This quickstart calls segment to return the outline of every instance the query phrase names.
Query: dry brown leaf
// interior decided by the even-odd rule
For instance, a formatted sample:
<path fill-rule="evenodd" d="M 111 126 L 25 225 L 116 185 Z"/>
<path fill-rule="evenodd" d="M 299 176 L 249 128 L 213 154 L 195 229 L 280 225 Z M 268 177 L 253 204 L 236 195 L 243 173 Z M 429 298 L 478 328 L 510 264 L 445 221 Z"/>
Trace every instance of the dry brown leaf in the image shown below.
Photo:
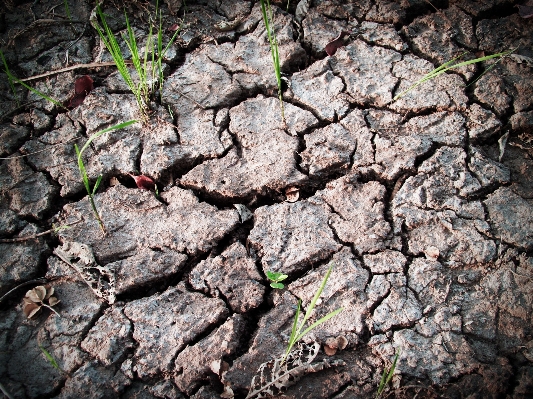
<path fill-rule="evenodd" d="M 23 312 L 27 318 L 31 318 L 30 319 L 38 313 L 41 308 L 41 306 L 37 304 L 32 302 L 33 303 L 25 303 L 23 306 Z"/>
<path fill-rule="evenodd" d="M 285 190 L 286 200 L 288 202 L 292 202 L 290 203 L 296 202 L 299 198 L 299 189 L 296 187 L 290 187 Z"/>
<path fill-rule="evenodd" d="M 45 299 L 49 299 L 53 294 L 55 290 L 54 289 L 53 287 L 47 286 L 45 287 L 47 291 L 45 297 Z"/>
<path fill-rule="evenodd" d="M 50 306 L 54 306 L 60 302 L 60 300 L 56 299 L 58 298 L 52 296 L 52 297 L 49 298 L 49 304 Z"/>

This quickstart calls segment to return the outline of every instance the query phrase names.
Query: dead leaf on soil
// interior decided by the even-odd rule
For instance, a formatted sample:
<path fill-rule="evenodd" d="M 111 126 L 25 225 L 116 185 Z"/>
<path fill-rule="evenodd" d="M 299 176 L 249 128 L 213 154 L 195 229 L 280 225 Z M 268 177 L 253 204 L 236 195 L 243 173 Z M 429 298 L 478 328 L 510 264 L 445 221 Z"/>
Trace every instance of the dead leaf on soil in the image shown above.
<path fill-rule="evenodd" d="M 324 347 L 324 352 L 329 356 L 333 356 L 338 351 L 336 350 L 341 350 L 345 349 L 348 343 L 348 340 L 343 336 L 341 335 L 337 337 L 331 337 L 327 338 Z"/>
<path fill-rule="evenodd" d="M 517 5 L 519 14 L 522 18 L 529 18 L 533 17 L 533 6 L 529 5 Z"/>
<path fill-rule="evenodd" d="M 292 202 L 290 203 L 296 202 L 299 198 L 299 189 L 296 187 L 290 187 L 285 190 L 286 200 L 288 202 Z"/>
<path fill-rule="evenodd" d="M 67 108 L 74 108 L 82 104 L 86 96 L 92 91 L 94 87 L 93 85 L 93 81 L 91 77 L 87 75 L 76 78 L 75 85 L 75 93 L 68 103 Z"/>
<path fill-rule="evenodd" d="M 23 299 L 24 303 L 23 307 L 23 311 L 27 318 L 31 318 L 35 316 L 40 310 L 43 306 L 48 308 L 53 311 L 57 314 L 57 312 L 51 308 L 60 302 L 56 297 L 52 296 L 54 293 L 54 288 L 47 285 L 45 286 L 38 286 L 28 291 Z"/>
<path fill-rule="evenodd" d="M 330 56 L 333 56 L 339 48 L 345 46 L 344 38 L 350 35 L 350 32 L 345 31 L 341 31 L 341 32 L 338 37 L 328 43 L 325 48 L 326 53 Z"/>
<path fill-rule="evenodd" d="M 301 378 L 307 374 L 317 372 L 330 367 L 344 365 L 343 360 L 338 360 L 330 362 L 327 358 L 318 363 L 312 363 L 317 355 L 321 345 L 315 342 L 311 346 L 304 343 L 298 344 L 298 349 L 293 350 L 284 360 L 284 355 L 265 363 L 261 364 L 256 375 L 252 380 L 250 390 L 246 398 L 258 398 L 275 397 L 297 382 Z"/>
<path fill-rule="evenodd" d="M 115 275 L 113 270 L 106 266 L 101 266 L 97 264 L 94 255 L 90 246 L 81 243 L 65 241 L 63 245 L 54 249 L 53 253 L 78 272 L 85 282 L 99 298 L 106 300 L 109 304 L 113 304 L 116 300 L 115 291 Z"/>
<path fill-rule="evenodd" d="M 155 189 L 155 183 L 152 179 L 148 177 L 143 175 L 135 176 L 131 174 L 129 174 L 135 181 L 136 184 L 139 189 L 154 191 Z"/>

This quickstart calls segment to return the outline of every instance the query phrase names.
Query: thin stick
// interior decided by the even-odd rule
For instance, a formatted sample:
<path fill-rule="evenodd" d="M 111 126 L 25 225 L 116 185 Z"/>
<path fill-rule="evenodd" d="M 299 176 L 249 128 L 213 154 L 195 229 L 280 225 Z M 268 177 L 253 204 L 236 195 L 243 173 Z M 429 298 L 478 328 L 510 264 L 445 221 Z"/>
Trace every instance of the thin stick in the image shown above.
<path fill-rule="evenodd" d="M 116 66 L 115 62 L 99 62 L 101 63 L 95 62 L 97 63 L 82 64 L 78 64 L 45 73 L 38 75 L 19 80 L 23 82 L 38 79 L 49 76 L 77 69 L 87 68 L 86 69 L 102 67 L 111 66 Z M 132 64 L 132 61 L 124 61 L 128 64 Z"/>
<path fill-rule="evenodd" d="M 0 158 L 0 160 L 8 160 L 22 158 L 32 155 L 42 152 L 51 150 L 49 149 L 51 148 L 45 148 L 45 149 L 30 153 L 24 155 L 7 157 Z M 54 147 L 56 146 L 63 145 L 83 138 L 85 137 L 78 137 L 67 141 L 55 144 L 50 145 Z"/>
<path fill-rule="evenodd" d="M 5 396 L 9 399 L 14 399 L 5 388 L 0 382 L 0 389 Z"/>
<path fill-rule="evenodd" d="M 18 285 L 9 291 L 0 298 L 0 303 L 9 295 L 13 292 L 22 287 L 28 285 L 33 284 L 46 282 L 46 278 L 38 278 L 40 279 L 36 279 L 28 281 L 27 281 Z"/>
<path fill-rule="evenodd" d="M 21 242 L 36 238 L 52 233 L 59 231 L 62 228 L 55 228 L 30 236 L 19 237 L 10 239 L 0 239 L 0 243 L 12 243 Z M 77 221 L 72 223 L 68 226 L 76 224 L 82 221 L 81 219 Z"/>

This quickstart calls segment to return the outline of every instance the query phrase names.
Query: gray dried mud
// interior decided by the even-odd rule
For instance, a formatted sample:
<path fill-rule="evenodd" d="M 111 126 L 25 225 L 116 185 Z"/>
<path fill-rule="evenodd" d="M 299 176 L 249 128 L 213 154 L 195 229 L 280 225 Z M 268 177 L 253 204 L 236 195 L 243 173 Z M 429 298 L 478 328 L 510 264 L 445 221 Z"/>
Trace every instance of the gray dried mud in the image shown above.
<path fill-rule="evenodd" d="M 167 0 L 162 3 L 164 41 L 169 41 L 170 27 L 185 18 L 183 27 L 164 59 L 165 78 L 149 119 L 98 137 L 85 152 L 84 159 L 91 183 L 101 174 L 103 183 L 94 198 L 108 234 L 104 236 L 92 213 L 78 169 L 74 143 L 81 147 L 94 132 L 139 117 L 136 101 L 114 67 L 80 67 L 27 82 L 64 104 L 72 97 L 76 77 L 90 75 L 96 86 L 76 109 L 65 110 L 17 86 L 13 95 L 5 73 L 0 73 L 0 296 L 0 384 L 14 398 L 120 398 L 124 399 L 245 397 L 258 366 L 285 352 L 299 299 L 306 310 L 330 265 L 334 267 L 309 323 L 341 307 L 343 311 L 305 336 L 306 343 L 345 342 L 347 346 L 328 356 L 322 349 L 317 360 L 344 363 L 307 376 L 285 392 L 283 398 L 374 398 L 382 373 L 400 353 L 388 397 L 531 399 L 533 390 L 533 20 L 520 17 L 514 0 L 428 2 L 420 0 L 311 1 L 305 16 L 295 12 L 297 2 L 272 5 L 284 84 L 285 122 L 281 117 L 269 44 L 258 1 L 205 0 L 194 2 Z M 43 0 L 16 5 L 9 0 L 0 10 L 0 42 L 8 65 L 21 79 L 70 66 L 111 61 L 89 21 L 93 3 L 68 1 L 72 21 L 66 20 L 64 6 Z M 514 55 L 501 60 L 468 65 L 426 82 L 396 101 L 391 99 L 437 66 L 466 51 L 466 60 L 516 48 Z M 44 307 L 32 320 L 23 316 L 21 303 L 26 291 L 47 281 L 61 302 L 54 307 L 60 317 Z M 141 44 L 146 45 L 148 30 L 145 3 L 124 2 Z M 125 29 L 123 10 L 104 0 L 103 7 L 115 32 Z M 161 196 L 138 189 L 129 174 L 142 174 L 156 180 Z M 325 46 L 343 31 L 352 33 L 332 57 L 326 55 Z M 270 288 L 267 270 L 289 275 L 282 290 Z M 58 363 L 54 368 L 43 349 Z"/>

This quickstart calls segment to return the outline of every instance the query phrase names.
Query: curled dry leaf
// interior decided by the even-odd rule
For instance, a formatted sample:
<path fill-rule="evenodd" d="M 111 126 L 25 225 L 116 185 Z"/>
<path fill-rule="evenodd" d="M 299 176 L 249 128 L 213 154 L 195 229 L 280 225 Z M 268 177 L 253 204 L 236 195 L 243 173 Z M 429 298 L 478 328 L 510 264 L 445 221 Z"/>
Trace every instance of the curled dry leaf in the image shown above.
<path fill-rule="evenodd" d="M 25 303 L 23 306 L 23 313 L 24 313 L 26 317 L 31 319 L 33 317 L 40 311 L 41 307 L 41 306 L 35 303 L 31 302 L 32 303 Z"/>
<path fill-rule="evenodd" d="M 116 186 L 120 184 L 120 181 L 115 177 L 111 177 L 109 181 L 109 186 L 114 187 L 112 186 Z"/>
<path fill-rule="evenodd" d="M 286 200 L 288 202 L 292 202 L 290 203 L 296 202 L 299 198 L 299 189 L 296 187 L 290 187 L 285 190 Z"/>
<path fill-rule="evenodd" d="M 341 350 L 345 349 L 348 343 L 348 340 L 342 335 L 335 338 L 334 337 L 330 337 L 326 339 L 324 347 L 324 351 L 328 356 L 332 356 L 338 351 L 336 350 Z"/>
<path fill-rule="evenodd" d="M 33 318 L 40 310 L 42 306 L 47 307 L 57 313 L 51 308 L 60 302 L 56 297 L 52 296 L 54 292 L 54 288 L 48 286 L 38 286 L 28 291 L 23 299 L 23 313 L 29 318 Z"/>
<path fill-rule="evenodd" d="M 529 18 L 533 17 L 533 6 L 529 5 L 517 5 L 517 6 L 519 10 L 519 15 L 523 18 Z"/>
<path fill-rule="evenodd" d="M 37 286 L 31 290 L 27 291 L 26 296 L 30 301 L 37 303 L 41 302 L 45 299 L 46 295 L 46 288 L 43 286 Z"/>
<path fill-rule="evenodd" d="M 75 84 L 75 94 L 71 98 L 68 103 L 67 108 L 74 108 L 78 106 L 83 102 L 85 98 L 94 87 L 92 77 L 86 75 L 76 79 Z"/>
<path fill-rule="evenodd" d="M 341 32 L 338 37 L 328 43 L 325 48 L 326 53 L 330 56 L 333 56 L 339 48 L 344 46 L 345 44 L 344 39 L 345 37 L 350 35 L 350 32 L 345 31 L 341 31 Z"/>
<path fill-rule="evenodd" d="M 155 189 L 155 183 L 152 179 L 148 177 L 143 175 L 135 176 L 131 174 L 129 174 L 135 181 L 136 184 L 139 189 L 154 191 Z"/>

